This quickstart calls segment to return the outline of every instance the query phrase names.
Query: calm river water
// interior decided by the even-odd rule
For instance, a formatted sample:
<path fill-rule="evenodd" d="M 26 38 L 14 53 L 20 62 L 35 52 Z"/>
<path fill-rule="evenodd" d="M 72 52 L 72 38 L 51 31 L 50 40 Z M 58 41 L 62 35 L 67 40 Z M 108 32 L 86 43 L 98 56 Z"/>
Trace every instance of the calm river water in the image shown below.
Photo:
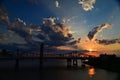
<path fill-rule="evenodd" d="M 79 68 L 77 69 L 68 69 L 64 66 L 66 66 L 65 60 L 46 60 L 44 64 L 45 68 L 41 71 L 44 71 L 41 73 L 38 68 L 39 67 L 35 67 L 39 65 L 39 60 L 21 60 L 20 62 L 20 66 L 18 71 L 15 71 L 14 68 L 14 63 L 16 62 L 12 61 L 1 61 L 0 64 L 0 80 L 120 80 L 120 74 L 118 73 L 113 72 L 101 69 L 88 66 L 84 67 L 80 67 L 81 63 L 79 60 Z"/>

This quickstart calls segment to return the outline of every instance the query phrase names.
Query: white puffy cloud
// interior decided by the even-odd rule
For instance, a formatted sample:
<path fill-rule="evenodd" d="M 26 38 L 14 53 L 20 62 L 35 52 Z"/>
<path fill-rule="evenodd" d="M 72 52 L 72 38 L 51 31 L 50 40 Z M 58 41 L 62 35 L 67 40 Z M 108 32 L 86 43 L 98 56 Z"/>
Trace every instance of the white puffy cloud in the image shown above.
<path fill-rule="evenodd" d="M 59 2 L 57 1 L 55 1 L 55 7 L 57 8 L 61 7 L 59 5 Z"/>
<path fill-rule="evenodd" d="M 43 20 L 43 24 L 48 25 L 55 25 L 55 22 L 56 18 L 44 18 Z"/>
<path fill-rule="evenodd" d="M 26 23 L 22 20 L 19 18 L 18 17 L 18 21 L 22 23 L 26 26 Z"/>
<path fill-rule="evenodd" d="M 82 5 L 82 8 L 86 11 L 92 10 L 94 7 L 93 5 L 95 4 L 96 0 L 79 0 L 79 2 L 78 3 Z"/>

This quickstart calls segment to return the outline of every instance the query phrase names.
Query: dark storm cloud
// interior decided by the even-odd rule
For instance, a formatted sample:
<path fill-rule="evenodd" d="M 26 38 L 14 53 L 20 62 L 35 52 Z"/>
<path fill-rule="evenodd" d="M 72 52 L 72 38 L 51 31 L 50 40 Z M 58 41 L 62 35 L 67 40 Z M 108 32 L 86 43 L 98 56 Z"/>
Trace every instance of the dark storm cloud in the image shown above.
<path fill-rule="evenodd" d="M 120 43 L 120 39 L 108 39 L 110 40 L 106 39 L 102 39 L 104 40 L 96 40 L 99 44 L 108 45 L 118 43 Z"/>
<path fill-rule="evenodd" d="M 24 39 L 27 44 L 34 44 L 43 42 L 47 45 L 54 46 L 64 45 L 69 44 L 72 40 L 74 43 L 73 39 L 74 39 L 72 34 L 69 28 L 70 27 L 64 24 L 66 23 L 57 23 L 56 18 L 44 18 L 43 20 L 43 24 L 37 25 L 37 26 L 33 24 L 31 27 L 31 25 L 27 25 L 22 19 L 18 18 L 16 19 L 18 20 L 13 21 L 9 21 L 9 19 L 8 14 L 6 9 L 2 7 L 0 7 L 0 24 L 4 24 L 8 27 L 6 29 L 13 31 L 13 32 Z M 10 40 L 12 40 L 11 38 Z"/>
<path fill-rule="evenodd" d="M 19 36 L 23 37 L 26 41 L 26 42 L 34 44 L 35 43 L 36 43 L 36 41 L 39 43 L 41 43 L 42 40 L 46 45 L 58 46 L 59 45 L 64 45 L 68 42 L 72 40 L 73 40 L 73 36 L 70 32 L 70 31 L 69 27 L 62 23 L 57 23 L 55 22 L 56 18 L 44 18 L 43 20 L 43 24 L 41 25 L 36 26 L 34 25 L 30 26 L 32 25 L 26 25 L 26 23 L 22 20 L 19 18 L 15 21 L 13 23 L 12 21 L 9 27 L 9 29 L 17 33 L 18 35 L 19 33 Z M 40 39 L 35 41 L 35 39 L 33 41 L 33 37 L 34 38 L 38 39 Z"/>
<path fill-rule="evenodd" d="M 40 37 L 46 40 L 44 41 L 50 44 L 57 45 L 62 45 L 67 44 L 65 43 L 73 39 L 73 35 L 70 33 L 70 30 L 68 26 L 63 23 L 56 23 L 55 20 L 57 19 L 53 18 L 46 18 L 44 19 L 43 20 L 43 25 L 41 25 L 41 34 L 40 32 L 38 36 L 40 39 Z"/>
<path fill-rule="evenodd" d="M 102 31 L 102 29 L 111 27 L 111 25 L 107 23 L 106 23 L 104 24 L 103 24 L 99 26 L 95 27 L 89 32 L 87 36 L 88 36 L 89 40 L 95 39 L 95 38 L 97 35 L 97 33 Z"/>
<path fill-rule="evenodd" d="M 30 33 L 31 28 L 32 30 L 31 26 L 26 25 L 26 23 L 22 20 L 19 18 L 16 19 L 16 20 L 10 23 L 8 29 L 13 31 L 21 37 L 25 39 L 24 40 L 29 44 L 32 44 L 32 40 L 33 42 L 32 37 Z"/>
<path fill-rule="evenodd" d="M 2 6 L 0 6 L 0 24 L 8 24 L 9 23 L 9 19 L 8 14 L 6 8 L 5 8 Z"/>

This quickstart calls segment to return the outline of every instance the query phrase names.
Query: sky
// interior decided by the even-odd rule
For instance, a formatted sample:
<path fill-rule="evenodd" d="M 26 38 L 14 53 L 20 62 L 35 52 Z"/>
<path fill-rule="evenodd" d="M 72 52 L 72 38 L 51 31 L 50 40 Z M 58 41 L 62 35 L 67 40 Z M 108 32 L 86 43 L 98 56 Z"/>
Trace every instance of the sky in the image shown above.
<path fill-rule="evenodd" d="M 23 47 L 27 48 L 27 44 L 35 45 L 39 42 L 44 42 L 49 46 L 51 46 L 56 49 L 64 50 L 64 49 L 68 50 L 77 49 L 90 50 L 101 51 L 105 52 L 105 51 L 109 52 L 114 51 L 112 52 L 117 52 L 117 55 L 120 51 L 120 23 L 119 25 L 120 19 L 120 7 L 119 0 L 1 0 L 0 3 L 1 7 L 0 8 L 0 23 L 1 29 L 0 27 L 1 35 L 0 43 L 3 45 L 12 45 L 10 44 L 21 45 L 18 47 Z"/>

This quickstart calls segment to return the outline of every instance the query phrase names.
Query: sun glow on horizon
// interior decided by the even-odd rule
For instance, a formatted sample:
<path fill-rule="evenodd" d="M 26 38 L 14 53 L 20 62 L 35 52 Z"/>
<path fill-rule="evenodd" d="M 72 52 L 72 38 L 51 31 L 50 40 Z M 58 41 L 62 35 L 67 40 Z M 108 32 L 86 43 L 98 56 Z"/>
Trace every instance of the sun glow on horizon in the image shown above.
<path fill-rule="evenodd" d="M 94 50 L 90 48 L 89 51 L 94 51 Z"/>
<path fill-rule="evenodd" d="M 104 45 L 98 44 L 98 42 L 87 39 L 85 40 L 81 40 L 80 43 L 75 44 L 80 48 L 85 49 L 83 50 L 94 51 L 102 51 L 100 50 L 104 49 Z"/>

